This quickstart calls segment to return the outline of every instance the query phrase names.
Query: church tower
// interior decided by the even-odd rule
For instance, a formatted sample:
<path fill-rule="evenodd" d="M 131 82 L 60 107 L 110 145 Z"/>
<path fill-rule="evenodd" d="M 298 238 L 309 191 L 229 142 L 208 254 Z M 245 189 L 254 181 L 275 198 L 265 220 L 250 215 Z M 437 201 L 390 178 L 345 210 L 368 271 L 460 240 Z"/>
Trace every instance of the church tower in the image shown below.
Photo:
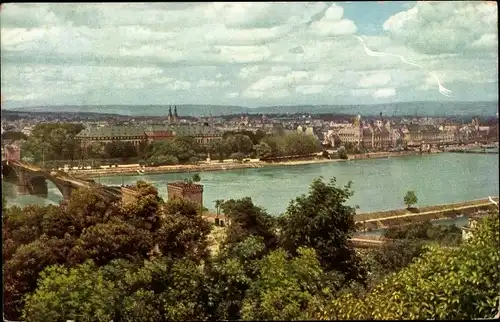
<path fill-rule="evenodd" d="M 173 117 L 174 122 L 177 122 L 178 118 L 177 108 L 178 107 L 174 106 L 174 119 Z"/>
<path fill-rule="evenodd" d="M 173 118 L 171 106 L 169 106 L 168 121 L 168 122 L 172 122 L 173 120 Z"/>

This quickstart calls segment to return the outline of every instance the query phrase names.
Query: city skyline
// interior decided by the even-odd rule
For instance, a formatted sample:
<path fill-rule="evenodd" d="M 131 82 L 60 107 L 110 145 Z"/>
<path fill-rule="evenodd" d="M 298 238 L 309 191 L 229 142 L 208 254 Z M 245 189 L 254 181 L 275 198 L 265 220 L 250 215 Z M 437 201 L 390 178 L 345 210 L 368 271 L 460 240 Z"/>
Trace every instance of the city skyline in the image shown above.
<path fill-rule="evenodd" d="M 243 106 L 359 104 L 418 101 L 498 101 L 497 7 L 484 2 L 430 2 L 310 3 L 303 2 L 290 5 L 275 3 L 207 3 L 91 4 L 7 4 L 2 6 L 1 30 L 2 34 L 2 108 L 43 105 L 200 104 L 233 105 Z M 452 98 L 439 94 L 436 80 L 415 66 L 411 66 L 394 57 L 370 57 L 354 36 L 361 37 L 371 50 L 401 55 L 435 73 L 443 86 L 452 91 Z"/>

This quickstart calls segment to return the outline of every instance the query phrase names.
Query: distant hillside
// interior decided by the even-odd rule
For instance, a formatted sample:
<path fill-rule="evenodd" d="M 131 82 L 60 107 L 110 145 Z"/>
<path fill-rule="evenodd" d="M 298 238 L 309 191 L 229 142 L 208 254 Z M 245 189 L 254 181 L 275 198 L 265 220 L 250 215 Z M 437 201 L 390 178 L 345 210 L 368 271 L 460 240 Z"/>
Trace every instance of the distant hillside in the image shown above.
<path fill-rule="evenodd" d="M 381 111 L 384 115 L 393 116 L 411 115 L 420 116 L 494 116 L 498 111 L 498 102 L 430 102 L 406 102 L 370 105 L 308 105 L 286 106 L 266 106 L 254 108 L 239 106 L 207 105 L 177 105 L 179 115 L 183 116 L 213 116 L 245 113 L 254 114 L 279 114 L 290 113 L 335 114 L 366 115 L 378 115 Z M 22 107 L 8 110 L 20 112 L 57 112 L 113 114 L 136 116 L 167 116 L 169 105 L 91 105 L 76 106 L 66 105 L 64 106 L 50 106 Z"/>

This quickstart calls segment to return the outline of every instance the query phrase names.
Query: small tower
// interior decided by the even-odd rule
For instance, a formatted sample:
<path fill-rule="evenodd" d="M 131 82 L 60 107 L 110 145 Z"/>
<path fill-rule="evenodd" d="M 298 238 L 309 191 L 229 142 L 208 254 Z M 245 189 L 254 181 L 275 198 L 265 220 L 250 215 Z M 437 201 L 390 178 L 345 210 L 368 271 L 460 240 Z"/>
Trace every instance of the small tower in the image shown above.
<path fill-rule="evenodd" d="M 199 184 L 182 182 L 181 180 L 177 182 L 167 183 L 168 199 L 172 199 L 177 198 L 189 201 L 197 205 L 201 209 L 203 206 L 203 185 Z"/>
<path fill-rule="evenodd" d="M 173 120 L 173 118 L 171 106 L 169 106 L 168 121 L 168 122 L 172 122 Z"/>
<path fill-rule="evenodd" d="M 174 119 L 173 117 L 174 121 L 175 123 L 178 119 L 177 107 L 175 105 L 174 108 Z"/>

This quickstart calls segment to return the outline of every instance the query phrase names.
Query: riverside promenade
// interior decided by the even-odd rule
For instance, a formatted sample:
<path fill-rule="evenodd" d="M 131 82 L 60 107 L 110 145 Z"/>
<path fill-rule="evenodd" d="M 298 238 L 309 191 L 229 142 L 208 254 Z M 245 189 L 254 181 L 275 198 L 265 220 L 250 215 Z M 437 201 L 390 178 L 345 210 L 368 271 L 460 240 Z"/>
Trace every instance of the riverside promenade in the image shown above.
<path fill-rule="evenodd" d="M 239 163 L 233 160 L 224 160 L 224 162 L 201 162 L 196 165 L 175 165 L 152 167 L 142 167 L 138 164 L 120 165 L 116 167 L 102 167 L 98 169 L 77 169 L 66 170 L 70 174 L 77 175 L 84 178 L 95 178 L 99 176 L 115 176 L 152 174 L 175 173 L 203 172 L 231 170 L 236 169 L 261 168 L 265 167 L 288 166 L 293 166 L 311 164 L 319 164 L 335 162 L 344 162 L 349 160 L 335 159 L 327 159 L 320 156 L 308 160 L 277 162 L 265 162 L 258 159 L 252 159 L 248 162 Z M 417 151 L 403 151 L 399 152 L 380 152 L 360 154 L 353 154 L 348 156 L 350 160 L 381 159 L 386 158 L 411 156 L 420 155 L 421 153 Z"/>
<path fill-rule="evenodd" d="M 488 198 L 464 202 L 418 208 L 417 212 L 413 212 L 407 209 L 357 214 L 355 216 L 355 220 L 358 226 L 362 226 L 366 229 L 379 229 L 394 226 L 400 226 L 418 222 L 441 219 L 451 219 L 461 215 L 469 215 L 484 212 L 495 209 L 495 206 L 490 202 Z M 498 203 L 499 198 L 495 197 L 493 200 Z"/>

